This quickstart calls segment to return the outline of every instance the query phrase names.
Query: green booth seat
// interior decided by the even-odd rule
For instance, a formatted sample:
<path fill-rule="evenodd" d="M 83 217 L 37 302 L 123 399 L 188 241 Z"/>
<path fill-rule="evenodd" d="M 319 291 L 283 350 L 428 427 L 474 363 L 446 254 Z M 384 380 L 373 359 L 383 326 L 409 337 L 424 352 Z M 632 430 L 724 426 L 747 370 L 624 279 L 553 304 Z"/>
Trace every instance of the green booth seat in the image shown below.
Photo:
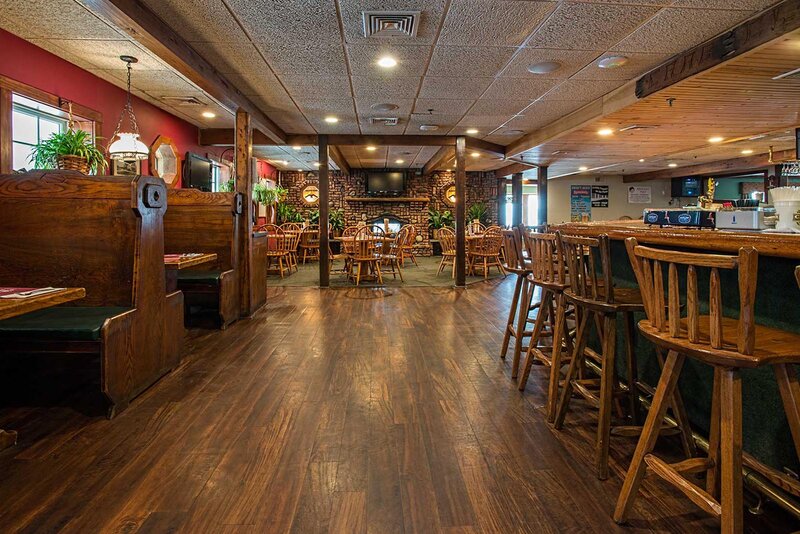
<path fill-rule="evenodd" d="M 197 271 L 189 269 L 191 270 L 182 270 L 178 271 L 178 283 L 182 282 L 196 284 L 219 285 L 221 276 L 224 271 Z"/>
<path fill-rule="evenodd" d="M 99 341 L 102 327 L 106 319 L 122 314 L 133 309 L 125 307 L 78 307 L 64 306 L 43 309 L 0 321 L 0 339 L 19 338 L 34 338 L 46 340 Z"/>

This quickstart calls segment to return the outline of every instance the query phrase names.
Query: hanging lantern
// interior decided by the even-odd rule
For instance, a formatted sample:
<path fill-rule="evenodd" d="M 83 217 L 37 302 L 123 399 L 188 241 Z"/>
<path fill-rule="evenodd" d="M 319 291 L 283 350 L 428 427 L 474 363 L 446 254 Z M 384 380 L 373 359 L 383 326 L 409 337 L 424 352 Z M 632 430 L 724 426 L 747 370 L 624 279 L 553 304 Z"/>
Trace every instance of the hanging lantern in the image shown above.
<path fill-rule="evenodd" d="M 133 111 L 131 101 L 131 65 L 138 62 L 137 58 L 130 56 L 120 56 L 120 59 L 127 64 L 127 97 L 125 106 L 123 109 L 108 148 L 109 158 L 117 160 L 129 159 L 142 160 L 149 158 L 149 149 L 139 138 L 139 129 Z M 122 124 L 126 114 L 129 120 L 129 130 L 122 130 Z"/>

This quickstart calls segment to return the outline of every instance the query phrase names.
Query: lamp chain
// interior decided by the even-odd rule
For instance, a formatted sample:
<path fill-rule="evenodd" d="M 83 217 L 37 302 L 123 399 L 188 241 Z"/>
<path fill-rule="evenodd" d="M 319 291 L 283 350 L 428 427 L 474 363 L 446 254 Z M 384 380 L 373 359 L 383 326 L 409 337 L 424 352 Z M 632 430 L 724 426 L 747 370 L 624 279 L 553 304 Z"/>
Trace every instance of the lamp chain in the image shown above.
<path fill-rule="evenodd" d="M 132 109 L 131 94 L 131 75 L 132 69 L 130 60 L 127 63 L 127 89 L 126 104 L 121 114 L 117 125 L 115 129 L 115 134 L 112 138 L 121 131 L 121 128 L 126 112 L 133 129 L 133 133 L 139 134 L 138 124 L 137 123 Z"/>

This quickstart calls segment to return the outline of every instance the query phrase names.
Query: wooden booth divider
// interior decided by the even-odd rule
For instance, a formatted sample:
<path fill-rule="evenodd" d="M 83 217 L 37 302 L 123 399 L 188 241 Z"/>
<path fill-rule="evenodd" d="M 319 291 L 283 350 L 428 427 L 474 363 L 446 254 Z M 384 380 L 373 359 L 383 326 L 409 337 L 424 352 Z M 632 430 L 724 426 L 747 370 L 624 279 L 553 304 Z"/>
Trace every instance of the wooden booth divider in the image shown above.
<path fill-rule="evenodd" d="M 201 324 L 204 316 L 212 315 L 217 326 L 223 329 L 240 317 L 237 241 L 241 230 L 242 196 L 237 193 L 216 193 L 204 192 L 194 189 L 169 189 L 167 200 L 167 209 L 164 219 L 165 253 L 216 253 L 217 261 L 178 272 L 178 287 L 184 294 L 187 324 Z"/>
<path fill-rule="evenodd" d="M 93 354 L 100 357 L 101 390 L 109 402 L 109 418 L 125 408 L 134 397 L 178 365 L 185 331 L 183 325 L 183 296 L 179 291 L 166 295 L 164 257 L 163 220 L 168 195 L 163 180 L 154 177 L 88 176 L 68 171 L 34 171 L 23 175 L 0 175 L 0 249 L 4 251 L 0 267 L 0 285 L 16 287 L 60 286 L 85 288 L 86 297 L 76 302 L 0 321 L 0 354 Z"/>

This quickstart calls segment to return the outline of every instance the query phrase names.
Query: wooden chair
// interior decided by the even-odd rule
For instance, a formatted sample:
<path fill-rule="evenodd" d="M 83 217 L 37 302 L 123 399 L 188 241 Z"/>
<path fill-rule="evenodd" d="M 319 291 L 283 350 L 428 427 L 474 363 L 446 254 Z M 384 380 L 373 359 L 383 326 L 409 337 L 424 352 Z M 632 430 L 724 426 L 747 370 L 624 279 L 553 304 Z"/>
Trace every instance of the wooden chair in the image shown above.
<path fill-rule="evenodd" d="M 469 222 L 467 225 L 467 235 L 482 235 L 486 231 L 486 226 L 479 222 Z"/>
<path fill-rule="evenodd" d="M 376 245 L 378 241 L 369 227 L 364 226 L 358 229 L 354 236 L 351 262 L 352 262 L 351 272 L 351 278 L 354 278 L 357 286 L 359 286 L 362 276 L 365 265 L 369 273 L 374 274 L 379 284 L 383 284 L 383 281 L 380 268 L 380 256 L 376 252 Z M 356 270 L 355 274 L 352 274 L 352 270 Z"/>
<path fill-rule="evenodd" d="M 504 244 L 508 254 L 504 270 L 511 272 L 517 276 L 500 354 L 501 359 L 505 359 L 511 338 L 515 339 L 512 368 L 512 378 L 516 378 L 518 372 L 520 357 L 523 350 L 527 351 L 527 347 L 523 347 L 524 339 L 532 336 L 532 331 L 528 329 L 530 311 L 539 305 L 531 306 L 535 288 L 528 278 L 532 268 L 530 262 L 523 254 L 523 238 L 518 227 L 510 230 L 503 230 L 503 236 Z"/>
<path fill-rule="evenodd" d="M 376 237 L 380 239 L 379 245 L 379 253 L 382 266 L 387 266 L 392 270 L 388 271 L 384 270 L 383 274 L 391 273 L 395 280 L 399 274 L 402 283 L 404 280 L 401 270 L 402 258 L 402 245 L 405 241 L 409 232 L 413 226 L 407 225 L 400 229 L 400 230 L 392 241 L 387 240 L 383 229 L 379 229 L 379 231 L 375 232 Z"/>
<path fill-rule="evenodd" d="M 298 254 L 302 251 L 302 263 L 305 264 L 308 259 L 314 260 L 319 258 L 319 243 L 320 239 L 319 234 L 319 225 L 310 225 L 303 229 L 298 246 L 299 246 Z"/>
<path fill-rule="evenodd" d="M 742 402 L 740 368 L 773 367 L 797 454 L 800 458 L 800 387 L 792 365 L 800 362 L 800 335 L 756 324 L 754 310 L 756 300 L 758 253 L 751 247 L 741 248 L 737 255 L 704 254 L 655 249 L 639 245 L 633 237 L 626 240 L 627 251 L 644 298 L 646 318 L 637 324 L 642 335 L 668 353 L 645 425 L 618 499 L 614 515 L 615 522 L 624 522 L 628 517 L 646 470 L 662 477 L 705 511 L 721 519 L 721 532 L 740 533 L 743 529 L 742 472 Z M 658 429 L 677 383 L 686 356 L 714 367 L 714 377 L 708 457 L 669 464 L 650 453 L 658 436 Z M 721 270 L 738 271 L 738 320 L 724 316 Z M 700 273 L 709 272 L 709 315 L 701 315 L 698 291 Z M 705 488 L 697 485 L 684 475 L 706 472 Z M 679 269 L 686 270 L 685 290 L 679 282 Z M 686 316 L 682 316 L 681 301 L 685 294 Z M 800 271 L 795 272 L 800 284 Z"/>
<path fill-rule="evenodd" d="M 296 234 L 286 234 L 283 229 L 273 224 L 267 224 L 261 226 L 259 230 L 267 233 L 268 239 L 268 246 L 266 254 L 267 260 L 267 272 L 269 275 L 269 269 L 272 265 L 274 261 L 277 261 L 279 275 L 283 279 L 285 271 L 291 273 L 291 267 L 290 250 L 295 238 Z"/>
<path fill-rule="evenodd" d="M 446 266 L 451 265 L 452 267 L 451 277 L 455 278 L 455 257 L 456 253 L 455 248 L 455 232 L 450 228 L 444 227 L 439 230 L 439 240 L 442 252 L 442 258 L 437 272 L 437 276 L 443 271 Z"/>
<path fill-rule="evenodd" d="M 401 262 L 404 268 L 405 264 L 405 259 L 408 257 L 416 267 L 418 266 L 413 247 L 416 241 L 416 237 L 417 233 L 415 225 L 405 225 L 400 229 L 408 228 L 408 232 L 405 239 L 402 241 L 401 248 Z"/>
<path fill-rule="evenodd" d="M 296 273 L 299 270 L 298 249 L 300 239 L 302 232 L 302 228 L 299 224 L 288 222 L 280 225 L 280 228 L 287 234 L 293 234 L 293 238 L 289 245 L 289 257 L 290 267 L 295 269 Z"/>
<path fill-rule="evenodd" d="M 488 234 L 484 233 L 481 237 L 469 240 L 469 245 L 468 258 L 469 262 L 468 269 L 470 273 L 475 274 L 476 265 L 483 264 L 483 271 L 484 279 L 488 279 L 488 274 L 491 267 L 496 267 L 500 273 L 505 277 L 506 275 L 500 257 L 500 249 L 503 243 L 503 238 L 501 234 Z"/>
<path fill-rule="evenodd" d="M 337 271 L 337 273 L 341 273 L 350 274 L 350 270 L 353 247 L 352 239 L 355 235 L 359 228 L 355 226 L 345 227 L 340 238 L 341 245 L 339 254 L 334 254 L 331 252 L 329 268 L 332 270 L 334 261 L 343 260 L 343 267 L 341 271 Z M 331 250 L 329 246 L 329 251 Z"/>
<path fill-rule="evenodd" d="M 569 286 L 568 275 L 557 234 L 551 233 L 527 233 L 526 238 L 531 255 L 531 284 L 542 288 L 540 306 L 529 345 L 524 366 L 518 385 L 520 391 L 524 390 L 534 361 L 539 361 L 550 368 L 547 403 L 547 421 L 554 422 L 562 369 L 572 355 L 573 349 L 571 335 L 565 334 L 567 317 L 567 302 L 564 292 Z M 540 341 L 546 335 L 545 327 L 549 327 L 549 333 L 552 337 L 552 346 L 547 349 L 540 347 Z"/>
<path fill-rule="evenodd" d="M 618 289 L 613 286 L 609 239 L 606 234 L 596 238 L 569 236 L 558 233 L 569 276 L 569 286 L 564 291 L 567 302 L 574 306 L 578 325 L 572 354 L 564 385 L 561 391 L 554 422 L 555 429 L 562 428 L 572 393 L 576 391 L 599 410 L 595 457 L 595 463 L 598 479 L 608 478 L 608 454 L 612 423 L 612 409 L 617 399 L 627 397 L 631 424 L 625 425 L 616 432 L 621 435 L 637 435 L 639 430 L 637 426 L 639 407 L 633 314 L 644 310 L 641 292 L 637 289 Z M 625 331 L 625 347 L 627 390 L 618 389 L 616 377 L 616 327 L 618 314 L 623 316 Z M 579 379 L 578 372 L 584 368 L 587 355 L 600 367 L 600 379 Z M 678 428 L 684 435 L 684 441 L 690 441 L 689 427 L 682 415 L 682 410 L 677 407 L 680 403 L 671 398 L 670 403 L 676 406 L 676 417 L 681 423 Z M 587 347 L 593 322 L 602 347 L 600 355 Z"/>

